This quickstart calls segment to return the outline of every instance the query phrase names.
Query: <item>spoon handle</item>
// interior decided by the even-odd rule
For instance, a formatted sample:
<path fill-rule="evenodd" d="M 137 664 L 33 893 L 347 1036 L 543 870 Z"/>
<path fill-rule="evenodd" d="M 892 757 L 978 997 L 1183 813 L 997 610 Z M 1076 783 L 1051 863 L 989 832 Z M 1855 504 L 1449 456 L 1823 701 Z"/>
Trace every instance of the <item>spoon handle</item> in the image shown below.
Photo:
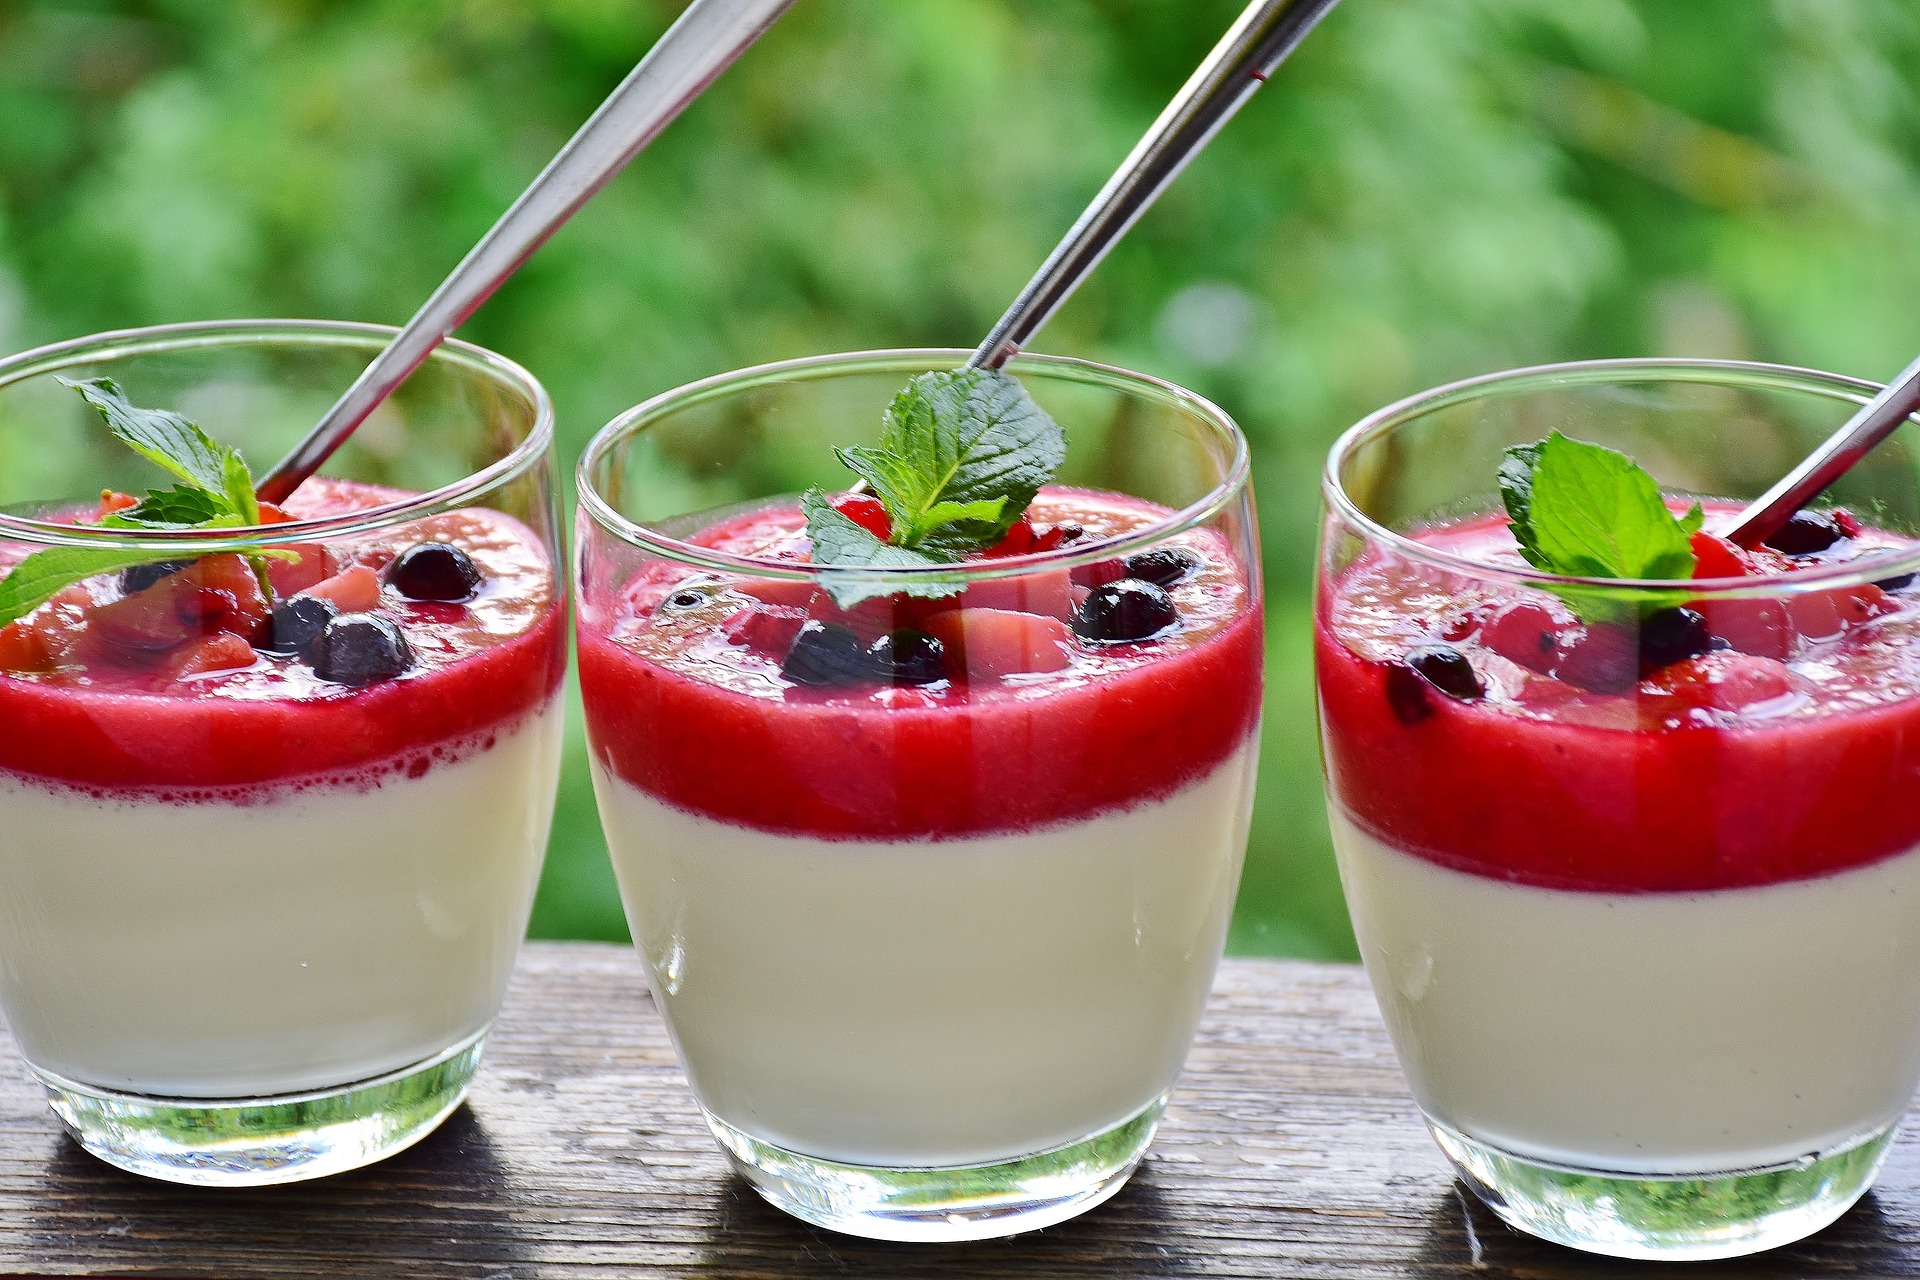
<path fill-rule="evenodd" d="M 1025 346 L 1163 191 L 1323 17 L 1338 0 L 1253 0 L 1150 128 L 969 360 L 968 367 L 998 369 Z"/>
<path fill-rule="evenodd" d="M 695 0 L 680 17 L 319 422 L 258 486 L 261 499 L 280 502 L 318 469 L 352 431 L 562 225 L 691 103 L 795 1 L 791 0 Z"/>
<path fill-rule="evenodd" d="M 1724 535 L 1740 546 L 1755 547 L 1780 529 L 1798 510 L 1833 483 L 1920 407 L 1920 359 L 1916 359 L 1908 368 L 1773 487 L 1742 511 L 1738 523 Z"/>

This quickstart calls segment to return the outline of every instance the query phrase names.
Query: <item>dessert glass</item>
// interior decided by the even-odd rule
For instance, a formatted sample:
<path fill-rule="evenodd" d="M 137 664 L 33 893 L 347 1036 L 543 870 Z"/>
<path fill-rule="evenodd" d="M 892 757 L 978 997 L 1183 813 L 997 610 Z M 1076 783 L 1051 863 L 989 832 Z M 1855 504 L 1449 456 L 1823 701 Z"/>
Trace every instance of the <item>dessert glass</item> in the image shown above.
<path fill-rule="evenodd" d="M 1698 1260 L 1753 1252 L 1803 1237 L 1835 1219 L 1870 1186 L 1920 1074 L 1920 663 L 1920 620 L 1907 590 L 1920 560 L 1915 428 L 1907 424 L 1824 498 L 1860 515 L 1869 552 L 1845 564 L 1817 553 L 1772 576 L 1642 584 L 1650 610 L 1691 607 L 1715 628 L 1714 650 L 1660 666 L 1650 611 L 1617 682 L 1527 656 L 1495 624 L 1521 605 L 1556 606 L 1548 587 L 1580 587 L 1529 568 L 1513 553 L 1495 477 L 1504 450 L 1558 431 L 1631 454 L 1672 498 L 1704 498 L 1711 532 L 1879 388 L 1830 374 L 1749 363 L 1601 361 L 1500 373 L 1431 391 L 1377 412 L 1342 436 L 1327 462 L 1315 653 L 1330 815 L 1347 900 L 1368 973 L 1414 1095 L 1436 1139 L 1468 1185 L 1512 1226 L 1579 1248 L 1625 1257 Z M 1432 666 L 1463 698 L 1416 677 L 1408 655 L 1437 644 L 1467 656 L 1483 688 Z"/>
<path fill-rule="evenodd" d="M 134 403 L 178 410 L 265 471 L 392 336 L 385 327 L 261 320 L 185 325 L 97 335 L 0 360 L 0 551 L 10 563 L 37 549 L 160 545 L 184 558 L 298 547 L 300 565 L 376 564 L 397 545 L 476 538 L 474 560 L 518 565 L 517 576 L 490 578 L 471 603 L 417 604 L 377 587 L 418 661 L 403 676 L 355 689 L 262 656 L 247 670 L 188 675 L 0 670 L 0 1007 L 55 1110 L 84 1147 L 112 1164 L 156 1178 L 216 1187 L 317 1178 L 379 1159 L 427 1135 L 464 1097 L 517 955 L 547 837 L 557 779 L 565 600 L 551 471 L 552 408 L 541 386 L 511 362 L 460 342 L 445 345 L 327 468 L 288 503 L 293 522 L 235 531 L 140 534 L 73 523 L 99 503 L 103 485 L 135 492 L 162 483 L 58 377 L 112 377 Z"/>
<path fill-rule="evenodd" d="M 1260 681 L 1260 589 L 1245 440 L 1225 414 L 1192 394 L 1141 375 L 1065 359 L 1026 356 L 1010 368 L 1068 432 L 1067 468 L 1034 504 L 1035 520 L 1117 520 L 1129 529 L 1036 554 L 881 575 L 893 587 L 934 573 L 967 589 L 942 603 L 883 596 L 840 615 L 819 589 L 863 571 L 804 563 L 794 504 L 802 488 L 849 484 L 829 446 L 870 442 L 890 400 L 914 374 L 959 366 L 964 351 L 899 351 L 819 357 L 727 374 L 668 393 L 621 416 L 592 441 L 581 463 L 577 569 L 581 672 L 599 803 L 629 920 L 661 1011 L 710 1127 L 738 1170 L 771 1202 L 804 1219 L 850 1233 L 902 1240 L 955 1240 L 1013 1233 L 1070 1217 L 1115 1193 L 1145 1151 L 1189 1047 L 1222 946 L 1250 817 Z M 1185 614 L 1177 637 L 1092 651 L 1071 640 L 1039 642 L 1026 669 L 1005 673 L 972 631 L 960 674 L 933 684 L 804 690 L 717 634 L 721 622 L 758 601 L 837 616 L 867 639 L 961 602 L 1063 635 L 1076 581 L 1116 577 L 1120 558 L 1176 547 L 1195 557 L 1188 579 L 1170 588 Z M 785 553 L 727 550 L 715 529 L 784 527 Z"/>

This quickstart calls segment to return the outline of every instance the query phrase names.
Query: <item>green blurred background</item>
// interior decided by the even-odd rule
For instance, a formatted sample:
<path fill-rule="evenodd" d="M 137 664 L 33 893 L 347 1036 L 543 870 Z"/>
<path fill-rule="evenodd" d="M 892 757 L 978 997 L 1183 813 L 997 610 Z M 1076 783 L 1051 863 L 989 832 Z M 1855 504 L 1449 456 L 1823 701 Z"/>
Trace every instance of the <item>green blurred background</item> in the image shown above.
<path fill-rule="evenodd" d="M 1253 436 L 1271 596 L 1270 689 L 1258 814 L 1231 945 L 1240 952 L 1352 958 L 1318 792 L 1306 626 L 1318 463 L 1332 436 L 1370 408 L 1439 381 L 1526 362 L 1635 354 L 1754 357 L 1886 378 L 1920 347 L 1920 9 L 1903 0 L 1346 0 L 1047 329 L 1039 348 L 1117 362 L 1186 383 L 1222 403 Z M 973 344 L 1239 8 L 1241 0 L 806 0 L 501 292 L 463 332 L 529 365 L 554 391 L 565 463 L 613 413 L 657 391 L 731 367 L 822 350 Z M 402 321 L 674 17 L 675 0 L 0 0 L 0 352 L 118 326 L 249 314 Z M 625 937 L 576 733 L 534 927 L 541 936 Z"/>

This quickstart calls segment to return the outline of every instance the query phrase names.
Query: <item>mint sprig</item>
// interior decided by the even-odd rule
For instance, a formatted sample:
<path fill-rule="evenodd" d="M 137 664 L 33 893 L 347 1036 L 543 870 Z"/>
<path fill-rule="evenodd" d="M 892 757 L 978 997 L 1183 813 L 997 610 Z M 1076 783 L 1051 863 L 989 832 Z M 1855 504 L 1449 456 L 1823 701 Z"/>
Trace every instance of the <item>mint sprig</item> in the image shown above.
<path fill-rule="evenodd" d="M 834 509 L 826 492 L 812 488 L 801 498 L 816 563 L 881 570 L 954 563 L 1001 540 L 1065 460 L 1065 434 L 1016 379 L 1000 371 L 965 369 L 918 375 L 890 403 L 877 447 L 836 448 L 837 457 L 867 484 L 888 514 L 892 531 L 885 541 Z M 930 598 L 961 591 L 963 582 L 915 577 L 907 583 L 829 579 L 826 587 L 843 609 L 875 596 L 901 592 Z"/>
<path fill-rule="evenodd" d="M 1697 501 L 1684 516 L 1674 516 L 1653 477 L 1622 452 L 1566 437 L 1556 430 L 1542 441 L 1508 449 L 1497 476 L 1521 555 L 1534 567 L 1553 574 L 1592 578 L 1672 580 L 1690 577 L 1696 561 L 1689 539 L 1702 525 L 1705 513 Z M 1633 589 L 1553 588 L 1585 621 L 1619 620 L 1664 603 Z"/>
<path fill-rule="evenodd" d="M 83 396 L 100 414 L 116 438 L 182 482 L 164 490 L 149 490 L 135 506 L 103 516 L 101 527 L 140 531 L 238 528 L 259 524 L 260 508 L 251 473 L 240 453 L 212 438 L 203 429 L 172 411 L 139 408 L 130 403 L 111 379 L 60 380 Z M 136 565 L 179 559 L 180 549 L 60 547 L 36 553 L 19 562 L 0 584 L 0 627 L 25 616 L 71 584 Z M 247 554 L 267 598 L 273 598 L 265 562 L 284 553 L 268 551 Z"/>

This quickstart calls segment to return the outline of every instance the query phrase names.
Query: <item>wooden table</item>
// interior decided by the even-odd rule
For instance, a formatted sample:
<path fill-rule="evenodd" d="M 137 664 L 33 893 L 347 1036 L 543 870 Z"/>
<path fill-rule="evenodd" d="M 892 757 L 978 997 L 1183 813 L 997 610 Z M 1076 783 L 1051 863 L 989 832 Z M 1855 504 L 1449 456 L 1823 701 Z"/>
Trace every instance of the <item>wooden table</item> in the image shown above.
<path fill-rule="evenodd" d="M 9 1044 L 0 1055 L 0 1274 L 191 1277 L 351 1277 L 519 1280 L 523 1277 L 1043 1277 L 1600 1277 L 1645 1270 L 1537 1243 L 1506 1229 L 1457 1184 L 1420 1125 L 1358 968 L 1242 959 L 1225 963 L 1196 1047 L 1149 1158 L 1118 1197 L 1075 1222 L 1007 1240 L 941 1248 L 871 1243 L 810 1228 L 768 1207 L 731 1175 L 696 1113 L 630 948 L 550 943 L 529 946 L 470 1103 L 430 1139 L 380 1166 L 321 1182 L 249 1192 L 209 1192 L 147 1181 L 104 1166 L 65 1139 Z M 1898 1145 L 1875 1193 L 1814 1241 L 1755 1259 L 1686 1269 L 1687 1276 L 1920 1276 L 1920 1139 L 1909 1133 Z"/>

